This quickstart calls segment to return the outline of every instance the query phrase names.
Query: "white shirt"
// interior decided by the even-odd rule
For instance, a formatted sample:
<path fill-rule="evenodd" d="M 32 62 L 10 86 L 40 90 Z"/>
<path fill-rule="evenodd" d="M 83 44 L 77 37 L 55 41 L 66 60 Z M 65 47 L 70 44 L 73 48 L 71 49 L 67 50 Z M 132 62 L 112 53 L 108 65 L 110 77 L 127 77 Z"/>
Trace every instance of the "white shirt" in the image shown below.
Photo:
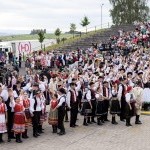
<path fill-rule="evenodd" d="M 44 109 L 44 107 L 42 103 L 41 99 L 36 97 L 37 103 L 36 110 L 34 110 L 35 99 L 33 98 L 30 99 L 30 111 L 32 115 L 34 111 L 42 111 L 40 110 Z"/>
<path fill-rule="evenodd" d="M 62 106 L 62 105 L 65 101 L 67 103 L 65 96 L 66 95 L 61 95 L 63 96 L 60 96 L 58 105 L 59 107 Z"/>
<path fill-rule="evenodd" d="M 8 97 L 8 91 L 4 89 L 3 89 L 0 95 L 3 99 L 5 101 L 7 101 Z"/>

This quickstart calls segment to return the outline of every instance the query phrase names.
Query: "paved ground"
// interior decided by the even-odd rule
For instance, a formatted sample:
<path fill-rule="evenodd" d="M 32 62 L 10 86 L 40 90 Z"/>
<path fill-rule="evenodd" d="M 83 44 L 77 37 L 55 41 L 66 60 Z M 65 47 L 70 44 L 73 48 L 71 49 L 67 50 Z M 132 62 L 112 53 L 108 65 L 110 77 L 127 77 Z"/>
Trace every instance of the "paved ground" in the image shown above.
<path fill-rule="evenodd" d="M 142 125 L 135 125 L 134 122 L 134 118 L 132 118 L 132 124 L 135 126 L 130 127 L 126 127 L 123 122 L 119 122 L 119 124 L 117 125 L 113 125 L 109 122 L 102 126 L 98 126 L 95 124 L 93 124 L 87 127 L 83 126 L 82 123 L 83 117 L 79 116 L 79 122 L 78 120 L 79 127 L 75 128 L 71 128 L 69 127 L 69 123 L 65 123 L 66 131 L 66 135 L 62 136 L 57 135 L 52 133 L 51 125 L 50 127 L 46 121 L 43 127 L 45 128 L 44 132 L 46 132 L 36 139 L 32 137 L 32 128 L 29 129 L 29 134 L 30 138 L 26 140 L 23 140 L 23 143 L 19 144 L 15 143 L 15 139 L 10 143 L 5 142 L 5 143 L 0 145 L 0 150 L 28 150 L 26 149 L 33 150 L 48 150 L 46 149 L 53 150 L 150 150 L 150 116 L 142 116 L 141 119 L 143 123 Z M 6 135 L 5 135 L 3 140 L 7 141 Z"/>
<path fill-rule="evenodd" d="M 141 119 L 143 123 L 142 125 L 135 125 L 134 122 L 134 118 L 132 118 L 132 124 L 135 126 L 131 127 L 127 127 L 126 128 L 125 123 L 121 122 L 120 121 L 118 125 L 113 125 L 109 122 L 102 126 L 98 126 L 95 124 L 89 125 L 91 126 L 86 127 L 82 125 L 83 119 L 83 117 L 79 116 L 79 122 L 78 120 L 79 127 L 75 128 L 71 128 L 69 127 L 69 123 L 65 123 L 66 131 L 66 135 L 62 136 L 58 136 L 57 134 L 53 134 L 51 126 L 50 127 L 46 121 L 44 124 L 44 132 L 46 132 L 36 139 L 32 137 L 32 128 L 29 129 L 29 134 L 30 138 L 26 140 L 23 140 L 23 143 L 19 144 L 15 143 L 15 139 L 10 143 L 5 142 L 5 143 L 0 145 L 0 150 L 10 150 L 8 149 L 15 150 L 48 150 L 46 149 L 53 150 L 150 150 L 150 116 L 142 116 Z M 24 74 L 24 68 L 23 67 L 19 73 Z M 5 133 L 4 138 L 4 140 L 7 141 L 7 136 Z"/>

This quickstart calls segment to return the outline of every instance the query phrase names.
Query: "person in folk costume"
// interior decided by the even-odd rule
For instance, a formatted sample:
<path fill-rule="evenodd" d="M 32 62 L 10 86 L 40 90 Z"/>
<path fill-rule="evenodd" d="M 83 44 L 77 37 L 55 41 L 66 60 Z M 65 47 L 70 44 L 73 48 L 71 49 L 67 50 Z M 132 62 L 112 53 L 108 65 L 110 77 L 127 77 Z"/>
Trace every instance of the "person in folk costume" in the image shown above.
<path fill-rule="evenodd" d="M 136 117 L 135 124 L 142 124 L 142 123 L 139 119 L 141 113 L 142 103 L 142 96 L 143 88 L 140 87 L 141 82 L 140 84 L 140 82 L 136 82 L 136 86 L 133 88 L 132 93 L 134 94 L 136 103 L 135 105 L 136 111 Z"/>
<path fill-rule="evenodd" d="M 135 105 L 136 101 L 135 103 L 135 97 L 133 93 L 132 92 L 132 88 L 133 87 L 129 86 L 127 88 L 127 93 L 125 95 L 126 105 L 125 109 L 126 115 L 126 126 L 132 126 L 130 122 L 131 118 L 131 117 L 135 115 Z"/>
<path fill-rule="evenodd" d="M 48 122 L 51 126 L 52 124 L 53 133 L 57 133 L 58 119 L 58 109 L 54 109 L 56 110 L 53 109 L 58 105 L 58 101 L 57 98 L 58 100 L 58 95 L 57 94 L 53 94 L 52 97 L 51 101 L 50 102 L 50 110 L 48 120 Z"/>
<path fill-rule="evenodd" d="M 133 79 L 133 73 L 132 72 L 128 72 L 127 75 L 128 81 L 128 85 L 133 87 L 134 86 Z"/>
<path fill-rule="evenodd" d="M 41 91 L 37 90 L 39 91 L 36 91 L 34 97 L 30 99 L 30 111 L 32 118 L 33 132 L 33 137 L 37 138 L 37 137 L 41 135 L 38 133 L 38 129 L 40 124 L 40 120 L 41 112 L 43 108 L 41 100 Z"/>
<path fill-rule="evenodd" d="M 93 123 L 91 122 L 96 123 L 96 121 L 94 120 L 96 108 L 96 101 L 95 92 L 96 94 L 94 87 L 95 89 L 95 83 L 94 82 L 90 82 L 89 85 L 90 87 L 88 93 L 88 97 L 91 98 L 92 110 L 92 112 L 91 117 L 88 117 L 88 123 Z M 91 119 L 90 120 L 90 118 L 91 118 Z"/>
<path fill-rule="evenodd" d="M 12 140 L 10 139 L 15 139 L 14 133 L 12 129 L 13 128 L 14 116 L 14 110 L 11 106 L 10 108 L 11 98 L 12 100 L 14 96 L 13 91 L 12 89 L 8 89 L 8 99 L 5 103 L 7 107 L 7 127 L 8 141 L 9 142 Z"/>
<path fill-rule="evenodd" d="M 16 85 L 14 85 L 13 89 L 15 99 L 17 97 L 19 97 L 21 89 L 21 82 L 19 81 L 17 81 Z"/>
<path fill-rule="evenodd" d="M 144 88 L 142 93 L 143 107 L 144 110 L 147 111 L 150 109 L 150 82 L 146 82 L 148 83 L 145 83 Z"/>
<path fill-rule="evenodd" d="M 39 126 L 38 127 L 38 133 L 45 133 L 41 130 L 45 130 L 42 128 L 43 123 L 45 122 L 47 118 L 46 107 L 46 100 L 44 95 L 42 91 L 40 94 L 41 102 L 42 104 L 41 105 L 43 106 L 41 111 L 40 122 Z"/>
<path fill-rule="evenodd" d="M 118 116 L 120 113 L 120 104 L 117 96 L 118 94 L 118 89 L 117 82 L 113 82 L 115 83 L 112 83 L 112 91 L 111 89 L 112 96 L 110 104 L 110 113 L 112 116 L 112 124 L 116 124 L 114 125 L 118 124 L 116 121 L 115 115 L 117 114 Z"/>
<path fill-rule="evenodd" d="M 69 104 L 70 110 L 70 127 L 76 127 L 77 126 L 76 123 L 78 111 L 78 103 L 77 96 L 77 92 L 75 86 L 76 88 L 76 84 L 74 83 L 70 83 L 70 89 L 67 94 L 67 101 L 68 101 L 70 105 Z"/>
<path fill-rule="evenodd" d="M 87 88 L 85 88 L 83 94 L 82 103 L 82 107 L 81 114 L 84 115 L 84 119 L 83 124 L 84 126 L 88 126 L 88 118 L 90 118 L 92 114 L 92 110 L 91 97 L 91 91 Z"/>
<path fill-rule="evenodd" d="M 13 130 L 16 136 L 16 141 L 17 143 L 21 143 L 22 142 L 21 138 L 21 134 L 25 132 L 25 119 L 26 121 L 25 114 L 25 109 L 23 105 L 22 103 L 21 105 L 20 99 L 19 97 L 14 100 L 13 96 L 11 99 L 10 105 L 13 109 L 14 107 L 14 119 L 13 126 Z"/>
<path fill-rule="evenodd" d="M 103 84 L 103 91 L 104 103 L 104 107 L 106 114 L 104 116 L 104 121 L 109 121 L 108 118 L 108 112 L 110 100 L 110 95 L 111 93 L 110 92 L 109 85 L 107 81 L 104 81 Z"/>
<path fill-rule="evenodd" d="M 118 89 L 118 99 L 120 103 L 121 110 L 120 115 L 120 121 L 125 121 L 126 117 L 125 116 L 125 111 L 126 103 L 125 96 L 127 88 L 127 78 L 126 77 L 123 77 L 119 78 L 120 83 Z"/>
<path fill-rule="evenodd" d="M 60 132 L 57 134 L 62 135 L 63 135 L 67 132 L 65 132 L 64 122 L 65 112 L 66 98 L 66 92 L 64 88 L 60 88 L 59 90 L 58 88 L 58 94 L 60 97 L 58 100 L 58 105 L 52 110 L 56 111 L 54 110 L 58 109 L 58 129 L 60 129 Z"/>
<path fill-rule="evenodd" d="M 95 95 L 97 103 L 96 105 L 96 109 L 97 123 L 98 125 L 102 125 L 103 122 L 104 124 L 103 119 L 103 117 L 106 113 L 104 108 L 104 104 L 102 90 L 100 86 L 97 88 L 97 90 L 96 95 Z"/>
<path fill-rule="evenodd" d="M 138 72 L 137 81 L 141 82 L 140 83 L 140 87 L 143 88 L 144 88 L 143 76 L 143 72 L 141 71 Z"/>
<path fill-rule="evenodd" d="M 5 103 L 4 102 L 2 97 L 0 97 L 0 144 L 4 142 L 3 139 L 3 133 L 6 133 L 7 131 L 6 122 L 7 124 L 7 108 Z"/>
<path fill-rule="evenodd" d="M 22 135 L 22 138 L 26 139 L 29 138 L 27 134 L 28 128 L 30 125 L 32 121 L 31 119 L 30 108 L 30 101 L 28 97 L 28 95 L 25 91 L 23 99 L 23 105 L 25 109 L 26 122 L 25 123 L 25 131 Z"/>

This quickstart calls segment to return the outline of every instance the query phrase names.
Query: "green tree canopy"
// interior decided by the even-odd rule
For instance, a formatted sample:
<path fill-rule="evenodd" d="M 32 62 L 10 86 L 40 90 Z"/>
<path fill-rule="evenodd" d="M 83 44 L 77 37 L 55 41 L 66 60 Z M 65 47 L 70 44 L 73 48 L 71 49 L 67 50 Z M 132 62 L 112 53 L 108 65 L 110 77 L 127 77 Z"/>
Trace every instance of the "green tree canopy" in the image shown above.
<path fill-rule="evenodd" d="M 82 21 L 81 19 L 81 25 L 84 27 L 86 27 L 86 35 L 87 33 L 87 27 L 90 23 L 89 19 L 87 19 L 89 18 L 85 16 L 83 19 Z"/>
<path fill-rule="evenodd" d="M 146 15 L 148 15 L 149 11 L 149 7 L 147 5 L 148 0 L 109 0 L 112 6 L 112 9 L 110 10 L 110 14 L 112 18 L 113 22 L 115 25 L 124 24 L 131 24 L 135 21 L 145 21 Z"/>
<path fill-rule="evenodd" d="M 42 44 L 45 38 L 44 34 L 45 34 L 42 30 L 38 33 L 39 39 L 40 44 L 41 42 L 41 50 L 42 48 Z"/>
<path fill-rule="evenodd" d="M 73 34 L 73 38 L 74 38 L 74 33 L 76 30 L 76 24 L 72 23 L 70 25 L 70 33 L 72 33 Z"/>
<path fill-rule="evenodd" d="M 58 28 L 57 28 L 54 33 L 55 35 L 56 37 L 57 35 L 57 42 L 59 45 L 60 40 L 59 37 L 61 34 L 61 30 Z"/>

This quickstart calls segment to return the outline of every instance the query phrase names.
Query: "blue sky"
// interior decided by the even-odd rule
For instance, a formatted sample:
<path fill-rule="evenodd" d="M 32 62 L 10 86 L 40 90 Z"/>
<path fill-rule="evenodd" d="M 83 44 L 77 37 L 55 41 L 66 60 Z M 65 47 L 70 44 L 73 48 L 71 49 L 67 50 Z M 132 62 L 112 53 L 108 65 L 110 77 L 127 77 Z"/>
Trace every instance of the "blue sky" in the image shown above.
<path fill-rule="evenodd" d="M 58 27 L 63 31 L 67 31 L 70 27 L 70 23 L 75 23 L 77 27 L 77 30 L 81 30 L 83 29 L 81 25 L 80 24 L 82 18 L 86 15 L 89 19 L 91 23 L 88 27 L 93 27 L 101 24 L 101 4 L 104 4 L 103 9 L 103 24 L 107 25 L 109 23 L 107 22 L 112 22 L 110 16 L 109 11 L 111 8 L 111 4 L 110 6 L 109 0 L 0 0 L 0 32 L 9 32 L 14 30 L 18 30 L 26 32 L 28 30 L 36 29 L 41 28 L 45 28 L 49 31 L 53 31 Z"/>

